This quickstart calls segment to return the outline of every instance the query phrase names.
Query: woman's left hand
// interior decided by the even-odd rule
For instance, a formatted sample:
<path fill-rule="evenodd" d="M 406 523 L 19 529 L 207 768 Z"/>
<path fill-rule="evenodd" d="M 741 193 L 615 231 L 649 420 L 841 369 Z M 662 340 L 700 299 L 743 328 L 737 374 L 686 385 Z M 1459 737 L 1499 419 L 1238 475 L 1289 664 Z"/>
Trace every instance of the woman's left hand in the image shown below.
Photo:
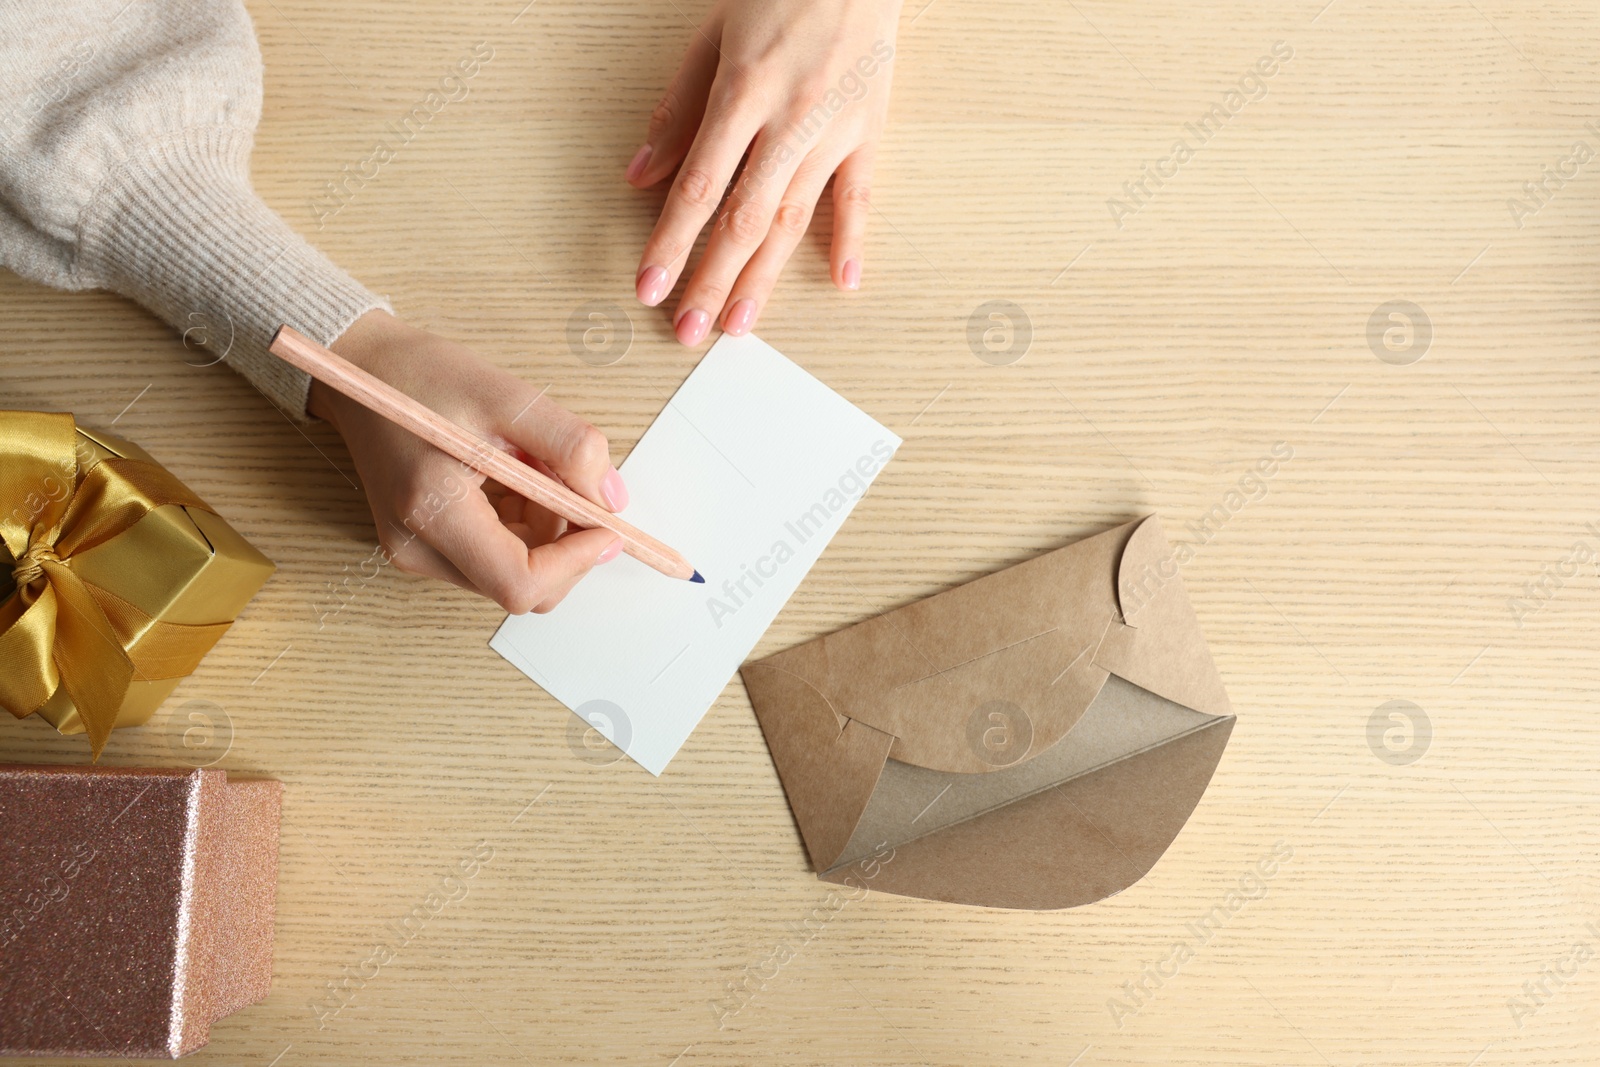
<path fill-rule="evenodd" d="M 651 119 L 647 139 L 626 170 L 627 181 L 642 189 L 678 172 L 656 227 L 645 247 L 636 278 L 637 297 L 648 306 L 658 305 L 676 285 L 702 227 L 716 218 L 704 255 L 685 288 L 674 315 L 674 333 L 684 345 L 700 344 L 716 320 L 732 335 L 748 333 L 768 300 L 780 272 L 801 239 L 830 177 L 834 177 L 835 216 L 831 260 L 832 281 L 841 289 L 859 288 L 874 150 L 886 120 L 900 0 L 720 0 L 691 41 L 684 61 Z"/>

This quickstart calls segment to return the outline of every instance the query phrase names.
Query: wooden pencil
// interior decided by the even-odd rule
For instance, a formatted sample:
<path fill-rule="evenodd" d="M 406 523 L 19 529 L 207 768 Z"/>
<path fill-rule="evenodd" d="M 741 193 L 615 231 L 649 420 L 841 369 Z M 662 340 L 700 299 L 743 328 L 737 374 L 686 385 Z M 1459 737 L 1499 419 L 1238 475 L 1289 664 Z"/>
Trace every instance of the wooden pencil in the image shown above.
<path fill-rule="evenodd" d="M 278 329 L 269 347 L 275 355 L 481 473 L 582 528 L 606 528 L 622 538 L 623 551 L 666 576 L 703 583 L 703 579 L 681 554 L 596 504 L 509 455 L 412 398 L 285 325 Z"/>

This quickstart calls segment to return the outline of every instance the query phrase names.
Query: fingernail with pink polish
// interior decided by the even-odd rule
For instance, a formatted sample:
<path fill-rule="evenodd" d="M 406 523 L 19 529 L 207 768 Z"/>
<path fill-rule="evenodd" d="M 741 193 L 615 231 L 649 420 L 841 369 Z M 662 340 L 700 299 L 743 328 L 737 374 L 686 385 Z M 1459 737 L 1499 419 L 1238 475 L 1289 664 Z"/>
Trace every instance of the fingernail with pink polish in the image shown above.
<path fill-rule="evenodd" d="M 858 259 L 853 258 L 846 261 L 842 270 L 844 286 L 847 290 L 858 290 L 860 286 L 861 264 Z"/>
<path fill-rule="evenodd" d="M 617 538 L 604 550 L 602 551 L 596 559 L 597 564 L 609 563 L 622 553 L 623 543 L 621 539 Z"/>
<path fill-rule="evenodd" d="M 627 507 L 629 500 L 629 494 L 619 472 L 613 466 L 604 477 L 601 484 L 601 495 L 608 507 L 614 512 L 619 512 Z"/>
<path fill-rule="evenodd" d="M 651 145 L 647 144 L 639 148 L 628 165 L 625 175 L 625 180 L 632 183 L 642 174 L 652 155 L 653 149 Z"/>
<path fill-rule="evenodd" d="M 642 271 L 636 282 L 636 296 L 645 306 L 656 306 L 664 299 L 668 291 L 668 277 L 666 269 L 659 266 L 652 266 Z"/>
<path fill-rule="evenodd" d="M 706 311 L 694 309 L 683 314 L 677 324 L 675 331 L 677 339 L 683 344 L 692 346 L 699 343 L 707 334 L 710 324 L 710 318 Z"/>
<path fill-rule="evenodd" d="M 733 305 L 725 319 L 724 326 L 725 332 L 733 336 L 742 336 L 750 331 L 755 316 L 756 308 L 753 300 L 746 298 L 738 301 Z"/>

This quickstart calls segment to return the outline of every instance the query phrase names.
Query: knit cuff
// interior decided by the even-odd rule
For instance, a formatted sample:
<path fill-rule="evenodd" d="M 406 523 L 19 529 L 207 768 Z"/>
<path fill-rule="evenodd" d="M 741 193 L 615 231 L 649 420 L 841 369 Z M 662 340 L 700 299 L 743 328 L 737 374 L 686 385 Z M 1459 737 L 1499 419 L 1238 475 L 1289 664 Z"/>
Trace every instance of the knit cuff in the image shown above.
<path fill-rule="evenodd" d="M 310 378 L 266 350 L 277 328 L 285 323 L 323 345 L 332 344 L 362 313 L 377 308 L 392 310 L 304 240 L 255 194 L 248 179 L 251 133 L 229 128 L 190 130 L 142 149 L 106 179 L 81 217 L 76 272 L 85 283 L 122 293 L 152 310 L 184 335 L 185 344 L 202 345 L 230 364 L 290 416 L 304 422 Z"/>

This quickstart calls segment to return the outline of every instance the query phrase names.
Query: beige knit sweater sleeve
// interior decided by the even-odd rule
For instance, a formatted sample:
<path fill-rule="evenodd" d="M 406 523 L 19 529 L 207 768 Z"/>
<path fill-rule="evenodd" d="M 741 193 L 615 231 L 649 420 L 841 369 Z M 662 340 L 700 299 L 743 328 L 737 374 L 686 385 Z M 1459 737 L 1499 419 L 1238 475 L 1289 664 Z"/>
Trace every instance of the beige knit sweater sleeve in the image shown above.
<path fill-rule="evenodd" d="M 262 104 L 261 59 L 251 24 L 240 0 L 0 0 L 0 264 L 27 278 L 66 289 L 107 288 L 141 303 L 196 343 L 207 344 L 290 415 L 305 420 L 308 378 L 266 352 L 273 331 L 283 322 L 327 345 L 368 309 L 388 307 L 305 241 L 256 195 L 249 180 L 249 155 Z"/>

